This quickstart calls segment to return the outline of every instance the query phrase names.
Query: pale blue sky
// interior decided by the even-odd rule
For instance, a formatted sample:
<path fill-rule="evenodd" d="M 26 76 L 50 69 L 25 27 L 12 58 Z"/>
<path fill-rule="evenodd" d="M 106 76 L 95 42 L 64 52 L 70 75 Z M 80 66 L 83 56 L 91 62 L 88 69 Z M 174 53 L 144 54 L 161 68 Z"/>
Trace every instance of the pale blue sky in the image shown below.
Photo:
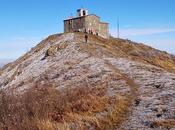
<path fill-rule="evenodd" d="M 51 34 L 63 32 L 63 19 L 67 18 L 71 13 L 75 15 L 77 9 L 83 7 L 89 9 L 89 13 L 94 13 L 101 17 L 102 20 L 110 23 L 110 32 L 112 35 L 116 35 L 117 20 L 119 17 L 120 21 L 121 37 L 130 39 L 134 41 L 143 42 L 156 48 L 167 51 L 171 53 L 175 54 L 175 18 L 174 14 L 175 10 L 175 0 L 0 0 L 0 59 L 13 59 L 17 58 L 23 54 L 47 36 Z"/>

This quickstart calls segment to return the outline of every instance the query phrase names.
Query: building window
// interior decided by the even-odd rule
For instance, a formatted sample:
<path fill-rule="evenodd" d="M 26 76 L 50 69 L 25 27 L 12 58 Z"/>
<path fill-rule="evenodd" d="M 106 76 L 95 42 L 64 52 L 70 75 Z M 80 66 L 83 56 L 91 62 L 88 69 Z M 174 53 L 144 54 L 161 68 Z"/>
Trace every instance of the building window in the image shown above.
<path fill-rule="evenodd" d="M 86 14 L 86 11 L 84 9 L 83 11 L 83 16 L 87 15 Z"/>

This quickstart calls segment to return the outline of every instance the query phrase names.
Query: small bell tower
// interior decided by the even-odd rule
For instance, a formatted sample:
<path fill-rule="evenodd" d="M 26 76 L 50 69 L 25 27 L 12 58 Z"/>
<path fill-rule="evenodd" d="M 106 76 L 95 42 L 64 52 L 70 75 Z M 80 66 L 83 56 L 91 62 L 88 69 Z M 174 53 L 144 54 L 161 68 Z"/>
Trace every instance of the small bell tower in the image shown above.
<path fill-rule="evenodd" d="M 77 12 L 77 17 L 80 17 L 88 15 L 88 10 L 84 9 L 78 9 Z"/>

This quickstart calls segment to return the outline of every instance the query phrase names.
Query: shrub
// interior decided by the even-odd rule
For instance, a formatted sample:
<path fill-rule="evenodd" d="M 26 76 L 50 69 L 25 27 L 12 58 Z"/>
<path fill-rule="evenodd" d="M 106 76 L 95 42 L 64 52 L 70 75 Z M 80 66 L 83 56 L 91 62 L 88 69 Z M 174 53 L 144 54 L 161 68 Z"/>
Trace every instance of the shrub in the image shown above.
<path fill-rule="evenodd" d="M 70 88 L 64 89 L 60 91 L 57 90 L 52 87 L 46 86 L 41 86 L 39 87 L 33 88 L 21 95 L 19 95 L 3 91 L 1 91 L 0 96 L 0 129 L 5 130 L 45 130 L 45 129 L 50 130 L 68 130 L 72 127 L 80 129 L 80 127 L 85 128 L 84 123 L 88 122 L 95 127 L 98 127 L 98 121 L 95 117 L 89 116 L 83 116 L 87 113 L 93 113 L 101 111 L 105 109 L 105 105 L 108 103 L 108 99 L 105 95 L 105 88 L 96 89 L 99 91 L 95 91 L 96 88 L 83 87 L 75 88 Z"/>

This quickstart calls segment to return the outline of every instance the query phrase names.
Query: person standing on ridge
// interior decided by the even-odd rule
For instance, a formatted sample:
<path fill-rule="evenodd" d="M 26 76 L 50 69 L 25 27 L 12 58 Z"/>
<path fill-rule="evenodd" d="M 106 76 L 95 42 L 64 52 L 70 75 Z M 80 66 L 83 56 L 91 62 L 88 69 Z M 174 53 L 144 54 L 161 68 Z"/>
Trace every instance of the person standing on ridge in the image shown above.
<path fill-rule="evenodd" d="M 89 35 L 85 34 L 85 41 L 87 44 L 88 40 L 88 36 Z"/>

